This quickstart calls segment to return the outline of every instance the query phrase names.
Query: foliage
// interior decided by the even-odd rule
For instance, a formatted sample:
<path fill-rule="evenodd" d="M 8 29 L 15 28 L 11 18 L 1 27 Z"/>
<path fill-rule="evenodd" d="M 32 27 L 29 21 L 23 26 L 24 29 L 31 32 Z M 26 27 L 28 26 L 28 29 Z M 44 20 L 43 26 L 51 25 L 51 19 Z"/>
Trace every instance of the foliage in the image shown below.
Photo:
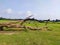
<path fill-rule="evenodd" d="M 42 30 L 35 30 L 37 31 L 28 30 L 28 32 L 24 31 L 11 31 L 13 32 L 9 31 L 5 31 L 1 32 L 0 30 L 0 45 L 60 45 L 60 24 L 59 24 L 56 22 L 57 23 L 49 22 L 48 25 L 47 25 L 50 30 L 53 30 L 51 31 L 47 31 L 49 30 L 44 31 L 44 29 Z M 41 27 L 45 26 L 45 23 L 41 23 L 36 21 L 27 21 L 22 25 L 28 26 L 37 27 Z M 15 30 L 19 30 L 17 29 L 15 28 Z M 9 29 L 12 30 L 14 29 Z M 5 29 L 7 29 L 6 27 Z"/>

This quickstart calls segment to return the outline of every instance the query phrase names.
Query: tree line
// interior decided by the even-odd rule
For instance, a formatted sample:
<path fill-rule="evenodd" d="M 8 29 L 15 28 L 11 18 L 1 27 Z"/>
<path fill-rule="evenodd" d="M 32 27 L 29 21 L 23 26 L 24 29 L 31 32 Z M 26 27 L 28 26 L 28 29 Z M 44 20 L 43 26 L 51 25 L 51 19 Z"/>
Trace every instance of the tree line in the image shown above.
<path fill-rule="evenodd" d="M 60 20 L 59 19 L 53 20 L 48 19 L 46 20 L 38 20 L 34 18 L 30 18 L 25 20 L 32 20 L 32 21 L 35 20 L 33 21 L 43 22 L 47 21 L 54 22 L 60 22 Z M 0 17 L 0 20 L 23 20 L 25 19 L 14 19 L 6 18 Z"/>

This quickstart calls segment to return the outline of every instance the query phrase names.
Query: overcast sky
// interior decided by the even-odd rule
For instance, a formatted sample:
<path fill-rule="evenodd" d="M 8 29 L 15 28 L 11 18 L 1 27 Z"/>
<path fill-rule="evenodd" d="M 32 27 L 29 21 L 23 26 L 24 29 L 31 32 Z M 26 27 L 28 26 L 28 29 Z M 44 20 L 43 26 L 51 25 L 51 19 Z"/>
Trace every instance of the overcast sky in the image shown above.
<path fill-rule="evenodd" d="M 34 18 L 39 19 L 60 19 L 60 0 L 0 0 L 0 17 L 9 18 L 25 18 L 30 15 L 33 15 Z"/>

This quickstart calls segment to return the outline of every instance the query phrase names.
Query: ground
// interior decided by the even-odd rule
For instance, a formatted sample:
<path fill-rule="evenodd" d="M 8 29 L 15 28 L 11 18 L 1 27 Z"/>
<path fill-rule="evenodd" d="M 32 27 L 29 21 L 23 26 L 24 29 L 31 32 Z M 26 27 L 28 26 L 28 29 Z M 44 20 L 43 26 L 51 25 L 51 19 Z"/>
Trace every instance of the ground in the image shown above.
<path fill-rule="evenodd" d="M 50 30 L 43 30 L 45 29 L 41 30 L 37 30 L 33 31 L 34 30 L 22 31 L 0 31 L 0 45 L 60 45 L 60 24 L 59 23 L 55 23 L 49 22 L 48 25 L 47 25 Z M 32 20 L 31 24 L 28 24 L 27 22 L 22 25 L 31 26 L 36 27 L 34 26 L 38 27 L 36 26 L 41 27 L 46 26 L 44 24 L 46 23 L 43 23 L 35 22 L 35 24 Z M 33 23 L 34 23 L 34 24 L 33 25 Z M 17 29 L 16 28 L 16 30 L 17 30 Z"/>

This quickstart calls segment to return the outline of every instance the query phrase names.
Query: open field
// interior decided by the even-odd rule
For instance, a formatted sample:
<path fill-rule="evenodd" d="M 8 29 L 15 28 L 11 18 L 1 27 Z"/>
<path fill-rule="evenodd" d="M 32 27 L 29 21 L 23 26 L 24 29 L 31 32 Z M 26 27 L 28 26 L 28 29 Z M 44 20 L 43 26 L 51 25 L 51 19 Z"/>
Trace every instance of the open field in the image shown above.
<path fill-rule="evenodd" d="M 47 25 L 50 30 L 51 31 L 47 30 L 43 29 L 44 30 L 38 30 L 32 31 L 34 30 L 28 30 L 27 32 L 25 31 L 0 31 L 0 45 L 60 45 L 60 24 L 59 23 L 55 23 L 49 22 L 48 25 Z M 38 27 L 36 28 L 40 27 L 44 27 L 45 25 L 45 23 L 40 23 L 36 21 L 33 21 L 29 22 L 31 21 L 26 21 L 23 25 L 27 26 Z M 4 22 L 2 23 L 7 22 L 9 21 L 3 20 L 5 21 L 1 20 L 0 22 Z M 19 23 L 18 22 L 18 24 L 19 24 Z M 17 30 L 17 29 L 16 28 L 16 30 Z"/>

